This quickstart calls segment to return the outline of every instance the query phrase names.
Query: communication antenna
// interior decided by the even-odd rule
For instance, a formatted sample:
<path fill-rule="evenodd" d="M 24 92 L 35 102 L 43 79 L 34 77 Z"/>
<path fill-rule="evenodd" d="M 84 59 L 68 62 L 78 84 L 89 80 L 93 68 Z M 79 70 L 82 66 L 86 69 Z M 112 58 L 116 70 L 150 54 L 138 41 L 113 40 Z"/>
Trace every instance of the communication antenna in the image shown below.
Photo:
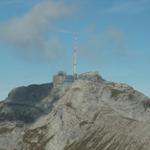
<path fill-rule="evenodd" d="M 78 37 L 77 33 L 74 33 L 74 43 L 73 56 L 73 72 L 74 80 L 78 79 L 77 78 L 77 57 L 78 43 Z"/>

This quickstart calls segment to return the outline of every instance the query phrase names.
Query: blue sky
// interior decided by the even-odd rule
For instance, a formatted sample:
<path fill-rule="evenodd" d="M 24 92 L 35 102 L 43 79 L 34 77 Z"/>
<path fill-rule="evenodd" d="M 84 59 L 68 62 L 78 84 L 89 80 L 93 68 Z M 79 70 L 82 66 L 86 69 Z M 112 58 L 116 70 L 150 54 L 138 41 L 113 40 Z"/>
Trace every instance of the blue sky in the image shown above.
<path fill-rule="evenodd" d="M 108 0 L 104 1 L 100 0 L 54 0 L 4 0 L 0 0 L 0 100 L 4 99 L 12 88 L 24 85 L 44 83 L 51 82 L 53 74 L 60 70 L 64 70 L 72 74 L 72 61 L 73 39 L 73 33 L 78 32 L 78 72 L 80 73 L 92 70 L 97 70 L 105 79 L 128 84 L 141 91 L 150 97 L 150 71 L 149 67 L 150 61 L 150 21 L 149 17 L 150 13 L 150 0 Z"/>

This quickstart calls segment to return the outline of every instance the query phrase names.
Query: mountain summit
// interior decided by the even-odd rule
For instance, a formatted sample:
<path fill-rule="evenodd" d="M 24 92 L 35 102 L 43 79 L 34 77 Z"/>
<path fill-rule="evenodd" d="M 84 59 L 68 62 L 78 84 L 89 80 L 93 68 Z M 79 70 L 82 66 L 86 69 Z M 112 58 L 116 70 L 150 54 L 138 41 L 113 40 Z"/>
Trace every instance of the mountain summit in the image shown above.
<path fill-rule="evenodd" d="M 51 83 L 39 85 L 31 85 L 27 87 L 20 87 L 12 90 L 4 101 L 0 102 L 0 150 L 149 150 L 150 144 L 150 102 L 149 98 L 126 84 L 110 82 L 105 80 L 96 72 L 89 72 L 79 75 L 78 80 L 72 81 L 69 75 L 69 84 L 65 82 L 56 82 L 60 84 L 58 87 L 56 83 Z"/>

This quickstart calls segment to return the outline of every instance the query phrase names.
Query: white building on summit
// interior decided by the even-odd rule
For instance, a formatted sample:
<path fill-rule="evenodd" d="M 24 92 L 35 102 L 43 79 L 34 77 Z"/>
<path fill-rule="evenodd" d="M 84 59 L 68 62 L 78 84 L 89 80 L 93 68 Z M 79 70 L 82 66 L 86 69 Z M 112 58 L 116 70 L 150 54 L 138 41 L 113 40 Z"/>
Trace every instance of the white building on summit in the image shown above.
<path fill-rule="evenodd" d="M 74 81 L 74 76 L 72 75 L 67 75 L 67 73 L 63 71 L 59 71 L 57 75 L 54 75 L 53 80 L 53 86 L 55 87 L 59 87 L 63 85 L 69 85 L 73 83 Z"/>

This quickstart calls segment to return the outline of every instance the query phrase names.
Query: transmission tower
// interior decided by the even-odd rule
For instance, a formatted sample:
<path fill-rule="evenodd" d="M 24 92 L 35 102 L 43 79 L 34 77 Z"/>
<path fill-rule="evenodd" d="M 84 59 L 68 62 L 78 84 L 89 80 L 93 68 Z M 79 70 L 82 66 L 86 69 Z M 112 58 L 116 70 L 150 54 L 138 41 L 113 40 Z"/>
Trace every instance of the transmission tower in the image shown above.
<path fill-rule="evenodd" d="M 74 43 L 73 56 L 73 74 L 75 81 L 77 78 L 77 57 L 78 43 L 78 37 L 77 33 L 74 33 Z"/>

